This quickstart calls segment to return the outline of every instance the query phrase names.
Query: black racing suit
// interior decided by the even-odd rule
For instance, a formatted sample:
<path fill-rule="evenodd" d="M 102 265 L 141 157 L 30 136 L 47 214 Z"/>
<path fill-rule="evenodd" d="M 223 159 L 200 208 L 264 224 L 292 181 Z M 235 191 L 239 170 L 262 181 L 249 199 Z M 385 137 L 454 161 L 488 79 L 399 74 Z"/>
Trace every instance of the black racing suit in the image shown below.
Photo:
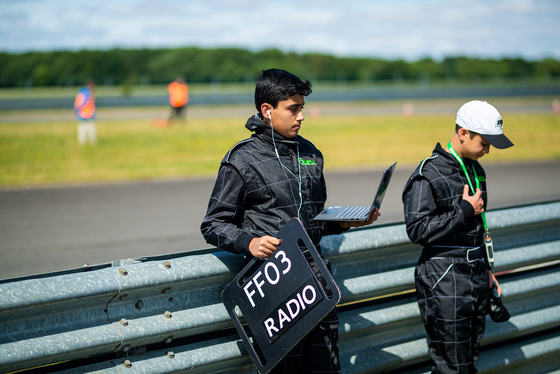
<path fill-rule="evenodd" d="M 250 259 L 249 243 L 252 239 L 266 235 L 274 236 L 293 217 L 299 218 L 320 253 L 319 243 L 323 235 L 339 233 L 343 231 L 338 223 L 326 223 L 312 220 L 323 208 L 327 197 L 323 169 L 323 155 L 313 144 L 300 136 L 291 139 L 285 138 L 272 130 L 258 114 L 248 119 L 246 127 L 255 134 L 235 145 L 223 158 L 209 203 L 207 213 L 201 225 L 201 231 L 207 242 L 221 249 L 234 253 L 244 254 Z M 285 359 L 272 372 L 295 373 L 310 367 L 310 371 L 340 373 L 338 354 L 338 319 L 334 310 L 323 319 Z"/>
<path fill-rule="evenodd" d="M 430 354 L 434 364 L 432 372 L 443 373 L 475 373 L 479 350 L 485 327 L 485 317 L 488 311 L 489 290 L 489 277 L 483 241 L 484 227 L 481 215 L 474 215 L 474 210 L 470 203 L 462 199 L 464 185 L 468 184 L 462 168 L 456 159 L 437 144 L 432 155 L 421 163 L 409 179 L 403 191 L 403 199 L 407 232 L 411 241 L 424 246 L 422 253 L 415 270 L 416 291 L 419 308 L 430 340 Z M 478 161 L 463 159 L 472 181 L 475 177 L 472 171 L 473 165 L 479 178 L 485 208 L 487 200 L 485 173 Z"/>

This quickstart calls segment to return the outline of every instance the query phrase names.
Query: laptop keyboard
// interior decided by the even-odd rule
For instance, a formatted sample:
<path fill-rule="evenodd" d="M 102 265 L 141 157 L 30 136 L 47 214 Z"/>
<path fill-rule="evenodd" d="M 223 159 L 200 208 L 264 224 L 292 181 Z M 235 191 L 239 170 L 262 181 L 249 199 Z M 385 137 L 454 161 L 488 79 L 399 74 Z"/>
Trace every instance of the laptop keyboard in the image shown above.
<path fill-rule="evenodd" d="M 349 207 L 344 209 L 339 213 L 336 216 L 336 218 L 359 217 L 362 217 L 367 215 L 371 207 L 367 206 L 357 206 L 355 207 Z"/>

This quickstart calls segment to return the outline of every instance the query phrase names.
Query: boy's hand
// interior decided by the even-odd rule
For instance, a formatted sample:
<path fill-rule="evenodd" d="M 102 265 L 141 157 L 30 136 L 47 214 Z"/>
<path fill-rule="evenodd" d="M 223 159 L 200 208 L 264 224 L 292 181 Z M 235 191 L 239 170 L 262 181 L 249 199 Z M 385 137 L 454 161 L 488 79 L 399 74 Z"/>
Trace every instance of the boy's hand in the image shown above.
<path fill-rule="evenodd" d="M 375 220 L 376 221 L 381 214 L 378 210 L 377 208 L 374 208 L 371 213 L 368 220 L 363 222 L 354 222 L 350 221 L 346 222 L 340 222 L 340 226 L 343 228 L 360 227 L 372 224 Z"/>
<path fill-rule="evenodd" d="M 249 250 L 252 255 L 257 258 L 267 258 L 273 254 L 281 243 L 282 243 L 281 239 L 276 238 L 271 236 L 262 236 L 264 237 L 255 238 L 250 241 L 249 246 Z"/>
<path fill-rule="evenodd" d="M 468 201 L 473 207 L 476 215 L 480 214 L 485 211 L 484 210 L 484 202 L 482 198 L 482 194 L 481 190 L 477 188 L 474 196 L 469 195 L 469 186 L 465 184 L 462 199 Z"/>

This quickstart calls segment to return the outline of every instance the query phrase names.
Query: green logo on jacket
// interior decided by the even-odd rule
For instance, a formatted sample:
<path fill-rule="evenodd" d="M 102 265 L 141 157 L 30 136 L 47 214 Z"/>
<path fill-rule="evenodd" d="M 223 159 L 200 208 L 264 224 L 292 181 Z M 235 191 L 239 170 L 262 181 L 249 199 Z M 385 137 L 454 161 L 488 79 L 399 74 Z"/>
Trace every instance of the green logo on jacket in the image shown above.
<path fill-rule="evenodd" d="M 299 160 L 300 164 L 304 166 L 317 165 L 315 160 L 304 160 L 304 159 L 300 157 Z"/>

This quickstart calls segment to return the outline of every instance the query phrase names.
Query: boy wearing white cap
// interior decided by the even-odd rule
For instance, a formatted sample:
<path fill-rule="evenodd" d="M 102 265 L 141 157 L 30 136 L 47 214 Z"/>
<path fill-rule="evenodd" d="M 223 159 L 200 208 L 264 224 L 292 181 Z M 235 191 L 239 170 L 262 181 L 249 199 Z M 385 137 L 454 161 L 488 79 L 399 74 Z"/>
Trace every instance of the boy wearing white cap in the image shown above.
<path fill-rule="evenodd" d="M 501 115 L 492 105 L 482 101 L 470 101 L 462 106 L 457 113 L 455 133 L 445 149 L 438 143 L 431 156 L 422 161 L 406 184 L 403 193 L 404 212 L 408 236 L 412 242 L 423 245 L 423 250 L 415 270 L 416 294 L 421 315 L 430 340 L 429 352 L 433 362 L 432 373 L 476 373 L 479 350 L 485 327 L 486 315 L 489 311 L 490 286 L 497 281 L 491 271 L 491 256 L 487 256 L 485 242 L 489 235 L 484 212 L 487 203 L 486 174 L 477 160 L 489 152 L 491 145 L 500 150 L 514 145 L 503 133 L 503 123 Z"/>

